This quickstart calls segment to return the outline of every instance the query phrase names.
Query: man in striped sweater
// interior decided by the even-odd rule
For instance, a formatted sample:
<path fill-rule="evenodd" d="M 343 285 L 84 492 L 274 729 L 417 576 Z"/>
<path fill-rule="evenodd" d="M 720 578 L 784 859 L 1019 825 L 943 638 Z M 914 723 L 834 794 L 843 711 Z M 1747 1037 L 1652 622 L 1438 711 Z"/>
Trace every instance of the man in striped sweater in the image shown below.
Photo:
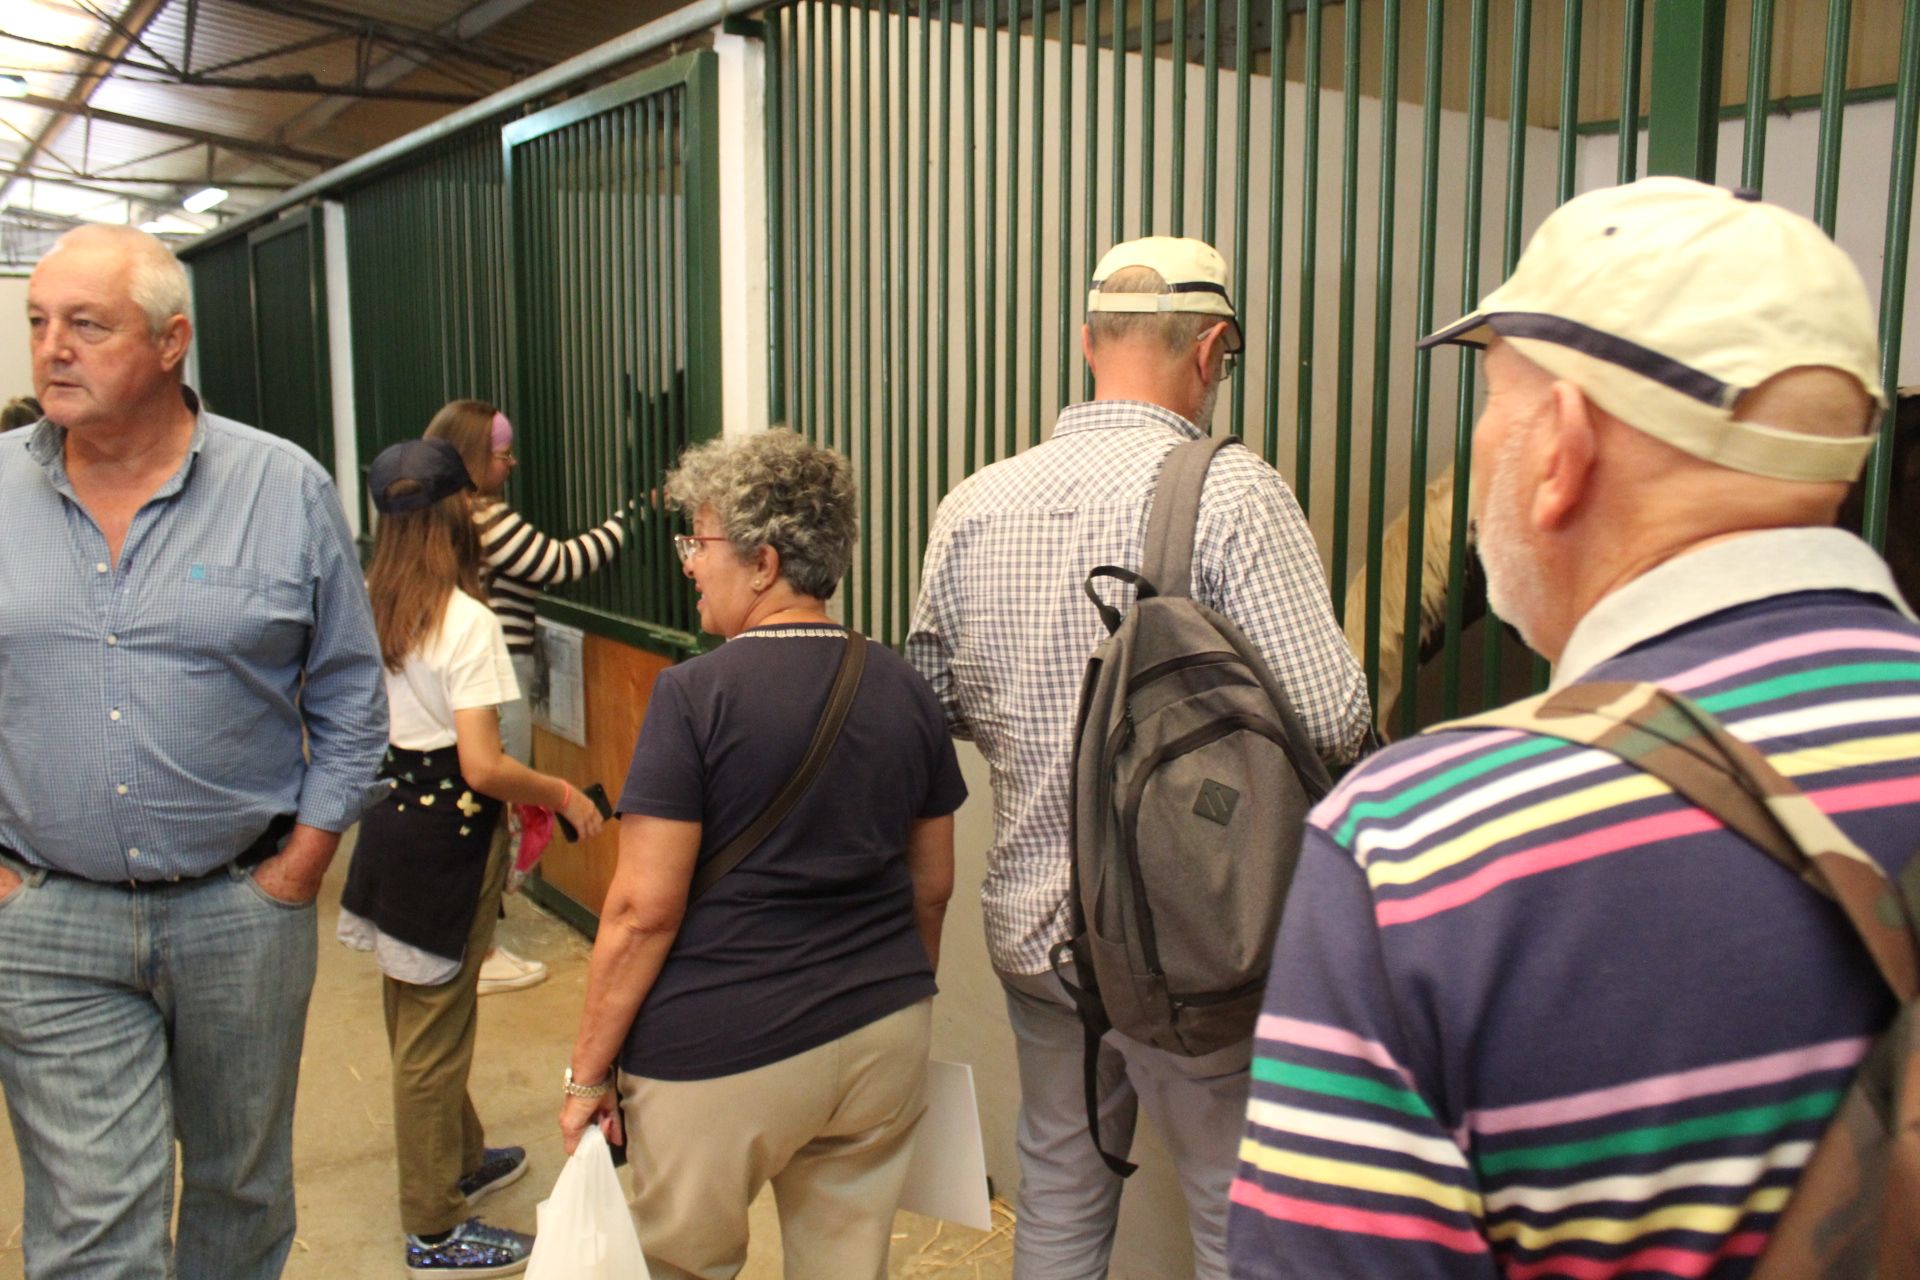
<path fill-rule="evenodd" d="M 1397 744 L 1354 773 L 1314 812 L 1276 946 L 1232 1208 L 1231 1249 L 1236 1276 L 1454 1278 L 1747 1277 L 1811 1150 L 1893 1001 L 1838 908 L 1652 777 L 1608 753 L 1518 731 L 1455 728 Z M 1748 198 L 1678 179 L 1652 179 L 1576 199 L 1546 220 L 1510 279 L 1473 314 L 1425 341 L 1485 344 L 1489 398 L 1474 439 L 1475 511 L 1494 609 L 1556 664 L 1554 681 L 1652 681 L 1701 704 L 1760 751 L 1892 874 L 1907 861 L 1920 831 L 1920 633 L 1878 555 L 1829 525 L 1866 456 L 1879 385 L 1873 315 L 1856 269 L 1810 222 Z"/>

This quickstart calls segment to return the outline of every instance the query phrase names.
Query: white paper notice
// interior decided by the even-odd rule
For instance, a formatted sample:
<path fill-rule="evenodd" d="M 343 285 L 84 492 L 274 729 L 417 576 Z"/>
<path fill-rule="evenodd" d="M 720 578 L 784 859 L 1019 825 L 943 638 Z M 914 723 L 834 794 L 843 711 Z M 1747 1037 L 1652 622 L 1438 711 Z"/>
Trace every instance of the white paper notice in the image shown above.
<path fill-rule="evenodd" d="M 970 1065 L 930 1060 L 927 1081 L 927 1108 L 917 1127 L 912 1158 L 899 1208 L 983 1231 L 993 1230 L 978 1108 Z"/>
<path fill-rule="evenodd" d="M 529 700 L 533 719 L 536 725 L 578 746 L 586 747 L 584 694 L 583 632 L 577 628 L 560 624 L 542 618 L 537 620 L 536 639 L 538 658 L 535 688 L 522 690 L 522 696 Z"/>

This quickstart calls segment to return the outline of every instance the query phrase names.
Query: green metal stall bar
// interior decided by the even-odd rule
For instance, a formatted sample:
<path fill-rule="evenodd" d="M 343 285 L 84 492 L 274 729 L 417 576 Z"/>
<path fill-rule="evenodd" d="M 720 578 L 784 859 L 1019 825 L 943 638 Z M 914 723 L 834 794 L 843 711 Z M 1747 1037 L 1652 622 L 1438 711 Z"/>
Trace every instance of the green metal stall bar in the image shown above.
<path fill-rule="evenodd" d="M 686 447 L 720 431 L 720 356 L 716 58 L 703 52 L 688 54 L 505 126 L 500 136 L 507 203 L 510 362 L 516 373 L 513 403 L 527 478 L 526 508 L 550 528 L 576 530 L 622 513 L 630 531 L 627 549 L 611 571 L 556 590 L 543 613 L 630 642 L 675 653 L 697 649 L 695 618 L 672 545 L 675 523 L 658 497 L 667 471 Z"/>
<path fill-rule="evenodd" d="M 489 123 L 453 137 L 344 194 L 358 458 L 363 468 L 388 444 L 420 435 L 437 409 L 451 399 L 472 396 L 500 404 L 510 403 L 503 173 L 498 125 Z M 372 528 L 371 507 L 363 513 L 362 528 Z"/>
<path fill-rule="evenodd" d="M 253 313 L 250 253 L 245 239 L 234 239 L 192 258 L 193 317 L 198 364 L 198 391 L 208 410 L 243 422 L 256 423 L 260 420 Z"/>
<path fill-rule="evenodd" d="M 253 325 L 259 408 L 258 426 L 296 442 L 330 468 L 334 453 L 323 223 L 319 209 L 301 211 L 253 230 L 247 237 L 253 287 Z"/>
<path fill-rule="evenodd" d="M 790 0 L 766 14 L 770 389 L 774 416 L 855 459 L 865 496 L 865 542 L 848 585 L 851 620 L 893 644 L 903 640 L 932 508 L 958 479 L 1044 437 L 1060 407 L 1088 390 L 1077 347 L 1082 293 L 1094 259 L 1112 240 L 1156 232 L 1212 237 L 1230 260 L 1251 349 L 1217 425 L 1246 438 L 1287 476 L 1326 556 L 1333 598 L 1398 733 L 1521 693 L 1547 676 L 1486 610 L 1469 549 L 1470 439 L 1480 396 L 1471 353 L 1414 353 L 1412 339 L 1502 278 L 1545 213 L 1584 187 L 1660 171 L 1737 181 L 1720 157 L 1757 183 L 1766 163 L 1773 0 L 1426 0 Z M 1889 379 L 1898 370 L 1920 68 L 1920 0 L 1903 0 L 1897 118 L 1887 171 L 1882 323 Z M 1847 81 L 1848 4 L 1826 11 L 1827 58 L 1813 106 L 1820 110 L 1818 204 L 1831 227 L 1845 112 L 1866 88 Z M 1867 535 L 1882 537 L 1889 485 L 1882 448 L 1869 477 Z M 1719 146 L 1721 121 L 1745 116 L 1746 147 Z M 1723 102 L 1724 85 L 1745 86 L 1747 102 Z"/>
<path fill-rule="evenodd" d="M 1920 106 L 1920 0 L 1826 6 L 1814 31 L 1778 0 L 1347 0 L 792 0 L 732 29 L 766 39 L 769 389 L 774 415 L 854 456 L 866 497 L 865 542 L 848 589 L 853 619 L 890 641 L 904 635 L 929 518 L 953 482 L 1043 437 L 1059 407 L 1087 389 L 1077 350 L 1080 290 L 1108 241 L 1152 231 L 1211 235 L 1232 262 L 1252 349 L 1222 415 L 1288 475 L 1327 557 L 1330 585 L 1392 726 L 1401 731 L 1524 689 L 1544 674 L 1479 614 L 1463 509 L 1477 391 L 1470 356 L 1411 354 L 1416 332 L 1500 277 L 1545 212 L 1581 187 L 1644 171 L 1714 172 L 1808 207 L 1841 235 L 1877 243 L 1885 373 L 1898 378 L 1910 258 L 1914 141 Z M 552 526 L 599 519 L 608 503 L 652 493 L 661 453 L 716 427 L 711 177 L 712 110 L 695 86 L 528 150 L 546 193 L 508 191 L 500 115 L 721 20 L 725 4 L 703 2 L 307 185 L 261 215 L 192 249 L 210 402 L 262 416 L 253 257 L 233 247 L 268 217 L 325 194 L 347 203 L 361 456 L 419 427 L 441 399 L 468 391 L 499 400 L 555 451 L 529 460 L 526 510 Z M 691 624 L 659 592 L 664 527 L 649 497 L 627 569 L 564 603 L 586 624 L 673 648 Z M 1788 109 L 1820 126 L 1813 173 L 1789 174 L 1767 150 Z M 1892 484 L 1884 445 L 1868 471 L 1864 531 L 1884 537 Z M 1848 122 L 1860 110 L 1894 113 L 1891 146 Z M 645 206 L 622 182 L 656 183 L 653 230 L 622 213 Z M 540 307 L 507 304 L 507 262 L 525 278 Z M 530 239 L 507 237 L 507 200 L 525 201 Z"/>

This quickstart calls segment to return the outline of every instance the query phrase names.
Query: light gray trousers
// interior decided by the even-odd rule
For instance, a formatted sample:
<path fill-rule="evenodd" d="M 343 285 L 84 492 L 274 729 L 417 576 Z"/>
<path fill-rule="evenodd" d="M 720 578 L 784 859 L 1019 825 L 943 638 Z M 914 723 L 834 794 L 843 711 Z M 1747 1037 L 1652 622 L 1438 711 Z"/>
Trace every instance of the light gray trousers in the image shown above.
<path fill-rule="evenodd" d="M 1021 976 L 1000 972 L 1017 1049 L 1022 1103 L 1017 1135 L 1021 1177 L 1015 1235 L 1014 1280 L 1098 1280 L 1108 1274 L 1123 1182 L 1104 1165 L 1088 1132 L 1083 1079 L 1084 1038 L 1080 1019 L 1056 975 Z M 1138 1109 L 1143 1106 L 1172 1157 L 1187 1202 L 1197 1280 L 1226 1280 L 1228 1197 L 1244 1122 L 1249 1083 L 1250 1040 L 1201 1058 L 1182 1057 L 1110 1032 L 1103 1040 L 1098 1065 L 1102 1139 L 1110 1153 L 1124 1157 L 1131 1143 Z"/>

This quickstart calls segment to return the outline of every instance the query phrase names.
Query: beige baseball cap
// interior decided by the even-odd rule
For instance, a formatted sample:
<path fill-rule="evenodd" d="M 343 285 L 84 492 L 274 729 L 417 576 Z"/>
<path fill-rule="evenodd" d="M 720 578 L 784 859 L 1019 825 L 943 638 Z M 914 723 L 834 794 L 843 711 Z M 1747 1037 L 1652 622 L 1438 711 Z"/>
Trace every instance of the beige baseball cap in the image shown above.
<path fill-rule="evenodd" d="M 1862 279 L 1851 260 L 1813 222 L 1755 197 L 1680 178 L 1656 177 L 1579 196 L 1551 214 L 1534 235 L 1511 276 L 1469 315 L 1419 341 L 1420 348 L 1448 342 L 1483 346 L 1494 333 L 1551 373 L 1575 383 L 1607 413 L 1694 456 L 1730 468 L 1774 478 L 1813 482 L 1852 481 L 1859 475 L 1874 440 L 1870 433 L 1840 439 L 1732 419 L 1738 396 L 1793 367 L 1826 366 L 1853 376 L 1884 409 L 1874 317 Z"/>
<path fill-rule="evenodd" d="M 1119 243 L 1110 248 L 1097 265 L 1088 298 L 1088 313 L 1191 313 L 1223 316 L 1232 322 L 1232 352 L 1238 352 L 1244 345 L 1244 335 L 1229 293 L 1227 266 L 1221 254 L 1212 246 L 1198 239 L 1154 236 Z M 1103 291 L 1103 282 L 1122 269 L 1145 267 L 1158 273 L 1171 292 L 1161 294 Z"/>

